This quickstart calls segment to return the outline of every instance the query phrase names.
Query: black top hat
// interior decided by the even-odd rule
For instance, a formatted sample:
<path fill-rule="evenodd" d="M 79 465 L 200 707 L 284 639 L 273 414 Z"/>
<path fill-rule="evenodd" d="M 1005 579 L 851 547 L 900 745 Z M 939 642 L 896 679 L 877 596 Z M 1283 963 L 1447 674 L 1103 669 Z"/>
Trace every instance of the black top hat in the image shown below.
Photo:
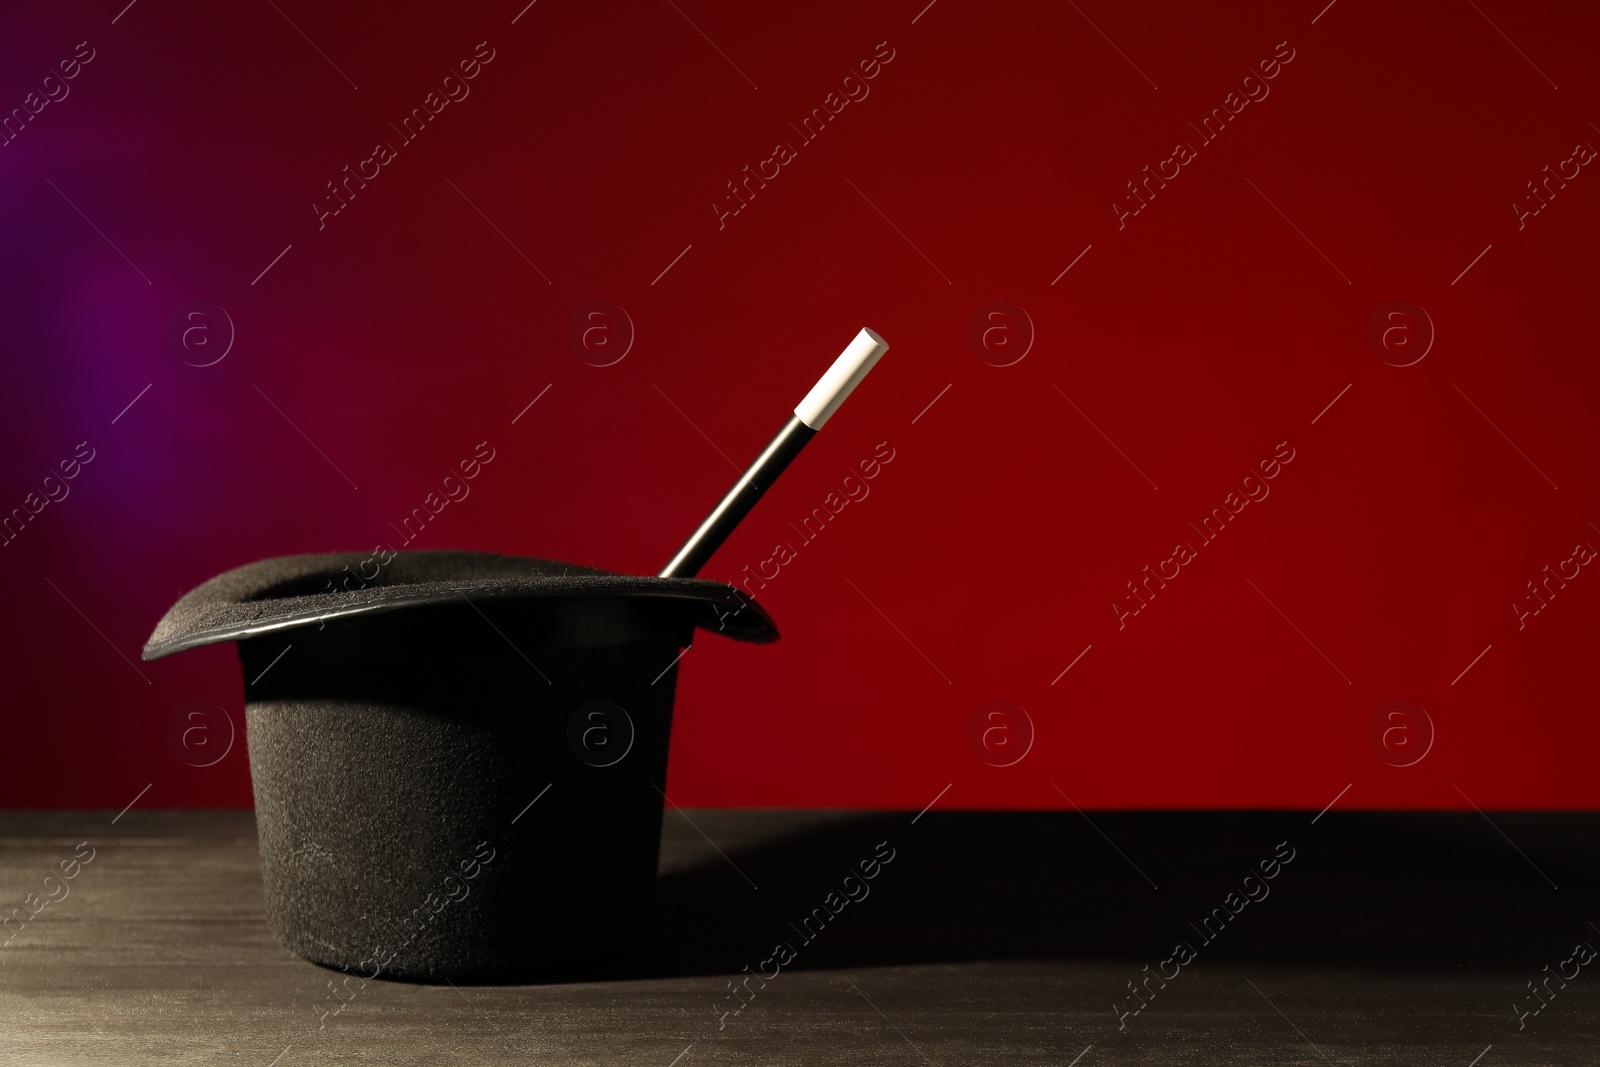
<path fill-rule="evenodd" d="M 311 960 L 371 977 L 494 981 L 626 952 L 641 937 L 657 856 L 676 665 L 697 626 L 748 642 L 774 642 L 778 632 L 763 608 L 728 585 L 706 580 L 623 575 L 546 560 L 464 551 L 422 551 L 376 558 L 353 552 L 262 560 L 221 574 L 184 596 L 160 621 L 143 653 L 147 660 L 204 644 L 237 641 L 245 683 L 245 715 L 269 922 L 282 943 Z"/>

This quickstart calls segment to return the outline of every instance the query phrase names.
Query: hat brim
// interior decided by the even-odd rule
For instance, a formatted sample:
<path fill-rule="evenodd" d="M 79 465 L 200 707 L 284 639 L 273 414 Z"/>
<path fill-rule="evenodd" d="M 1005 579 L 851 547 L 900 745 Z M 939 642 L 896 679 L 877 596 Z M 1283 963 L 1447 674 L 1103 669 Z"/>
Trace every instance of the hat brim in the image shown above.
<path fill-rule="evenodd" d="M 358 615 L 417 610 L 433 605 L 538 600 L 599 600 L 634 599 L 682 609 L 697 627 L 747 642 L 766 643 L 778 640 L 778 629 L 762 607 L 729 584 L 709 580 L 626 575 L 551 560 L 467 551 L 413 551 L 397 553 L 380 565 L 371 554 L 347 553 L 292 555 L 259 561 L 219 574 L 182 597 L 158 623 L 141 656 L 149 661 L 194 647 L 232 641 Z"/>

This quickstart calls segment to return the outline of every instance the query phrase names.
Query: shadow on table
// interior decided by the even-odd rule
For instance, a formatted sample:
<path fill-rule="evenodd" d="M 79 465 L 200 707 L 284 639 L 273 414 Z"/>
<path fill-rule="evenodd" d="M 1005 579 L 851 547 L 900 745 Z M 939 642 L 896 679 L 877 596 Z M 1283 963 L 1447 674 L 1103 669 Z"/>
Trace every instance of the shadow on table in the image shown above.
<path fill-rule="evenodd" d="M 1126 959 L 1131 965 L 1156 964 L 1184 940 L 1213 960 L 1391 967 L 1505 966 L 1526 969 L 1564 957 L 1579 939 L 1600 945 L 1600 931 L 1588 925 L 1582 906 L 1600 880 L 1600 813 L 1492 815 L 1493 825 L 1478 813 L 1334 813 L 1313 824 L 1309 812 L 1153 812 L 1071 813 L 933 812 L 912 826 L 909 814 L 846 816 L 659 880 L 649 941 L 638 955 L 562 979 L 598 980 L 739 974 L 746 965 L 757 971 L 783 941 L 796 953 L 785 971 L 998 959 Z M 863 889 L 843 880 L 885 842 L 894 856 Z M 1271 880 L 1260 879 L 1259 864 L 1290 853 Z M 839 906 L 846 887 L 860 899 Z"/>

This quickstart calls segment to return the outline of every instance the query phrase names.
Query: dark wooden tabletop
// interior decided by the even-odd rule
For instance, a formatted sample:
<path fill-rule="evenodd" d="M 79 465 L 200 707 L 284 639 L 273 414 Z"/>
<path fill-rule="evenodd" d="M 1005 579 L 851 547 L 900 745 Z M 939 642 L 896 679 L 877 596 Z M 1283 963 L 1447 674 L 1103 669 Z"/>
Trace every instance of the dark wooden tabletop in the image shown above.
<path fill-rule="evenodd" d="M 1326 813 L 1187 813 L 846 813 L 668 810 L 652 937 L 638 956 L 589 971 L 511 987 L 349 982 L 282 949 L 267 930 L 252 813 L 147 811 L 134 808 L 113 822 L 114 813 L 0 812 L 0 910 L 12 915 L 0 938 L 0 1063 L 37 1064 L 599 1064 L 692 1067 L 704 1064 L 1350 1064 L 1436 1064 L 1448 1067 L 1594 1063 L 1600 1060 L 1600 972 L 1580 946 L 1600 946 L 1600 819 L 1594 815 Z M 874 854 L 893 856 L 869 883 L 842 879 Z M 797 926 L 826 902 L 838 911 L 825 926 Z M 785 966 L 772 953 L 781 941 L 793 951 Z"/>

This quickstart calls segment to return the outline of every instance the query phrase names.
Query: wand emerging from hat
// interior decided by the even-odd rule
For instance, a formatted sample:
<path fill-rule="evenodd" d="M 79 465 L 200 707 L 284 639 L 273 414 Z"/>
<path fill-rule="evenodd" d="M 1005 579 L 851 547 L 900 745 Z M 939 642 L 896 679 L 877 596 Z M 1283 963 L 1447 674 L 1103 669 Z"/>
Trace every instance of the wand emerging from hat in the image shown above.
<path fill-rule="evenodd" d="M 145 660 L 216 642 L 237 642 L 268 924 L 281 942 L 308 959 L 373 978 L 496 981 L 571 967 L 632 951 L 643 937 L 656 875 L 677 667 L 698 626 L 747 643 L 777 641 L 777 628 L 760 605 L 731 586 L 694 575 L 889 347 L 879 335 L 863 328 L 659 576 L 618 574 L 552 560 L 463 551 L 398 551 L 353 589 L 333 580 L 366 563 L 361 553 L 289 556 L 257 561 L 216 576 L 180 599 L 158 623 L 144 651 Z"/>
<path fill-rule="evenodd" d="M 661 572 L 662 578 L 693 577 L 800 451 L 811 440 L 888 349 L 888 343 L 876 332 L 864 327 L 794 409 L 792 416 Z"/>

